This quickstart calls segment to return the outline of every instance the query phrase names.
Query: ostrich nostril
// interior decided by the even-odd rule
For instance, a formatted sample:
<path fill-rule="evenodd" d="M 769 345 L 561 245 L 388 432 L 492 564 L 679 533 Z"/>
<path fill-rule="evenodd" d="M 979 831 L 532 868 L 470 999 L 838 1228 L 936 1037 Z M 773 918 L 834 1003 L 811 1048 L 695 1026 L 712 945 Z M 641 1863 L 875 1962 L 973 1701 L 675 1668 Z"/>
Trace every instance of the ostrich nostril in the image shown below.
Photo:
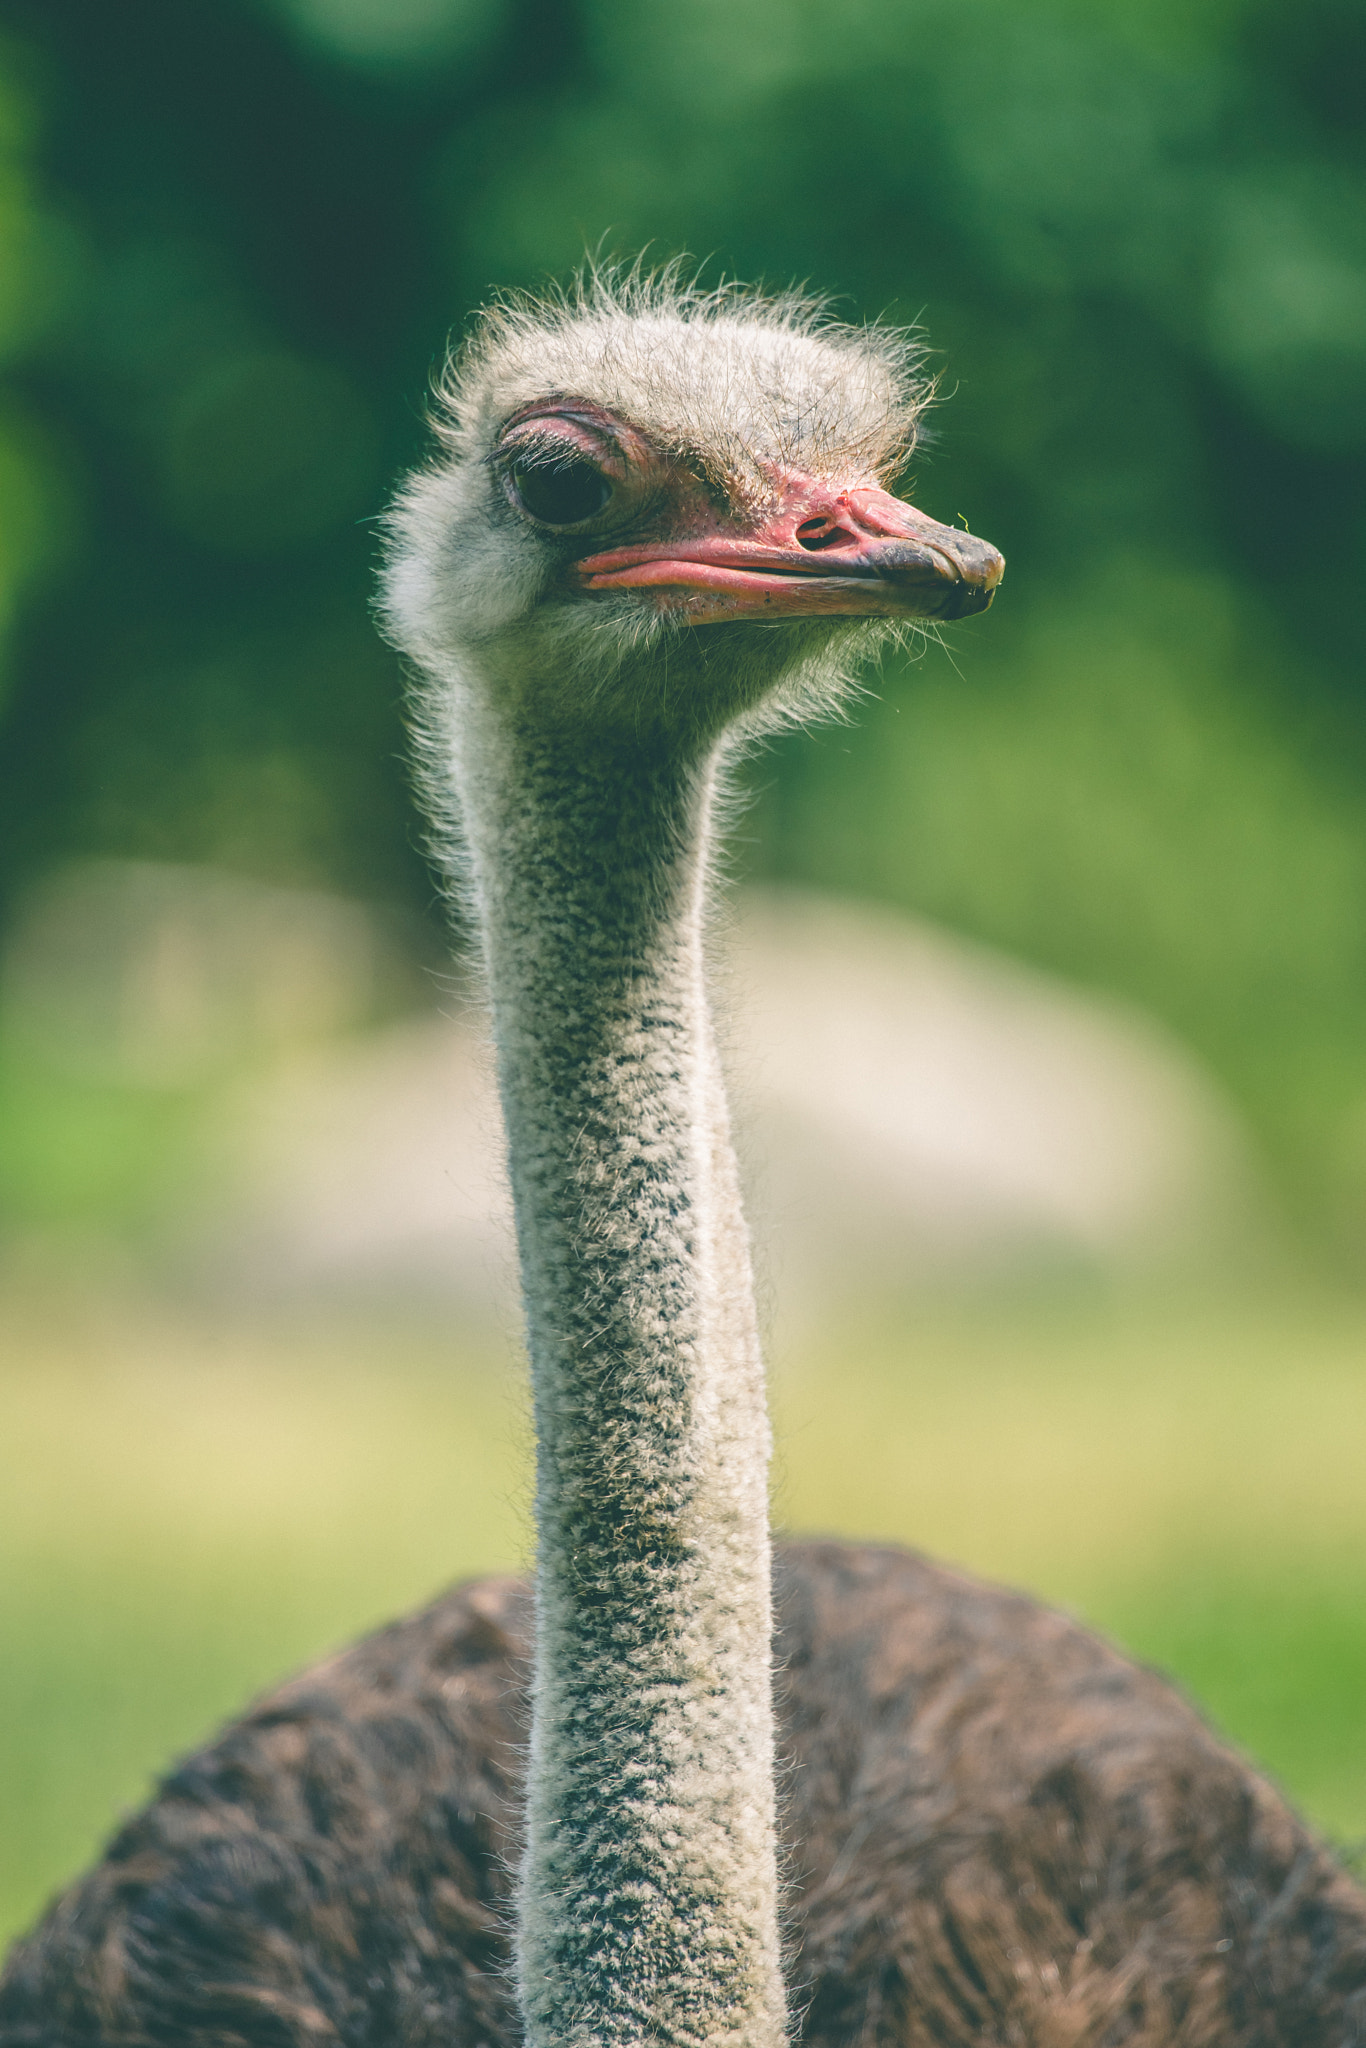
<path fill-rule="evenodd" d="M 815 551 L 841 546 L 857 545 L 857 537 L 826 516 L 818 516 L 804 522 L 796 528 L 795 538 L 804 549 Z"/>

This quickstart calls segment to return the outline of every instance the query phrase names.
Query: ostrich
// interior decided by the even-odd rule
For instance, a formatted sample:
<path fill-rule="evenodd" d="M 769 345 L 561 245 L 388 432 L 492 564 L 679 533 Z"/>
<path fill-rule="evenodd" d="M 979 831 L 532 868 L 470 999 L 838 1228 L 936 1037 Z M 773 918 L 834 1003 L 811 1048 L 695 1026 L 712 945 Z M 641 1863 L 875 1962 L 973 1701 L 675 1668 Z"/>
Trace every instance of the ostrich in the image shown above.
<path fill-rule="evenodd" d="M 1366 2039 L 1366 1898 L 1279 1798 L 1163 1683 L 1057 1613 L 898 1551 L 823 1544 L 768 1548 L 768 1433 L 747 1246 L 707 999 L 703 948 L 714 793 L 728 756 L 751 735 L 838 701 L 853 660 L 899 626 L 983 610 L 1002 572 L 997 552 L 889 495 L 924 402 L 913 359 L 893 335 L 838 326 L 807 304 L 633 279 L 489 312 L 442 391 L 438 459 L 405 487 L 392 518 L 384 617 L 419 671 L 424 784 L 487 971 L 516 1212 L 537 1434 L 537 1583 L 472 1583 L 283 1686 L 175 1771 L 12 1957 L 0 1990 L 3 2048 L 513 2048 L 777 2048 L 794 2030 L 806 2044 L 1343 2048 Z"/>

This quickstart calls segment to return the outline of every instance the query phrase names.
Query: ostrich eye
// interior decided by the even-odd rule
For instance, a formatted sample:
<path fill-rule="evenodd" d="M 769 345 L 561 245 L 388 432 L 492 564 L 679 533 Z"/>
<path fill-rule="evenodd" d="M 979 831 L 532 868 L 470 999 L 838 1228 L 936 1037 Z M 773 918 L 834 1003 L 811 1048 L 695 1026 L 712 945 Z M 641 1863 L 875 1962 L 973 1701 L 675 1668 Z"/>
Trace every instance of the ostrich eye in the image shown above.
<path fill-rule="evenodd" d="M 514 464 L 509 475 L 519 504 L 536 521 L 554 526 L 570 526 L 586 522 L 604 509 L 612 494 L 612 483 L 590 461 L 575 458 L 553 466 Z"/>

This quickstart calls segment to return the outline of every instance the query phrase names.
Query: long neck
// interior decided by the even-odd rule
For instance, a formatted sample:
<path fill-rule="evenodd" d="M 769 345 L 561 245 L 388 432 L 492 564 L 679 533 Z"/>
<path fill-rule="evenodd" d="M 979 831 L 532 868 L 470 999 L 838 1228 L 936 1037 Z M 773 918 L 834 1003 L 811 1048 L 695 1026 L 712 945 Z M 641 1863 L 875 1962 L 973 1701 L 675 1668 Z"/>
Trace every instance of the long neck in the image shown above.
<path fill-rule="evenodd" d="M 748 1251 L 704 987 L 701 932 L 713 763 L 680 767 L 638 743 L 613 750 L 499 737 L 462 793 L 491 986 L 529 1335 L 537 1441 L 538 1618 L 527 1837 L 518 1926 L 518 1982 L 530 2048 L 648 2043 L 773 2048 L 786 2036 L 777 1933 L 766 1479 L 769 1441 Z"/>

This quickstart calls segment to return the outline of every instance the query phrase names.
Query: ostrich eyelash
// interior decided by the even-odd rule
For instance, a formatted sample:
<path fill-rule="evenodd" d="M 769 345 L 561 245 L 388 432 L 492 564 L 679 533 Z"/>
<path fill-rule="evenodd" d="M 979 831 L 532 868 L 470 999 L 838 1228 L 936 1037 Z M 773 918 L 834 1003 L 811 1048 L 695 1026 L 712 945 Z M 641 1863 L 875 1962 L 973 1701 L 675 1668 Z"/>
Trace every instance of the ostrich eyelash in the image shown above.
<path fill-rule="evenodd" d="M 495 450 L 486 459 L 487 466 L 505 472 L 518 467 L 539 470 L 560 471 L 583 462 L 595 467 L 601 466 L 593 456 L 567 442 L 560 436 L 532 436 Z"/>

